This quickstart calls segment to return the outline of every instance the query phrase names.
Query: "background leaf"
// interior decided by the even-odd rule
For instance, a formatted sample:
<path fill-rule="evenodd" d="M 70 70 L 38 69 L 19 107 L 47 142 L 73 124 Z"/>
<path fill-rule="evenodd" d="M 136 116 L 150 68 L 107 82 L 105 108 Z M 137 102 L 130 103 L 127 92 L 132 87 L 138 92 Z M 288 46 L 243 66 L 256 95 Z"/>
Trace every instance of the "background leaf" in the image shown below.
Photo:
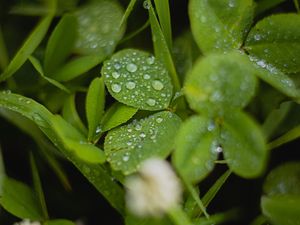
<path fill-rule="evenodd" d="M 7 177 L 3 180 L 2 193 L 0 200 L 0 203 L 5 210 L 18 217 L 23 219 L 40 220 L 45 219 L 41 208 L 36 196 L 30 187 L 20 182 Z"/>
<path fill-rule="evenodd" d="M 106 86 L 111 95 L 120 102 L 138 109 L 149 110 L 151 111 L 164 109 L 168 107 L 172 96 L 172 86 L 170 78 L 166 69 L 161 62 L 149 54 L 149 53 L 138 50 L 130 49 L 126 49 L 114 54 L 110 60 L 105 61 L 101 71 Z"/>
<path fill-rule="evenodd" d="M 258 22 L 251 30 L 247 38 L 244 48 L 253 56 L 258 59 L 263 60 L 267 63 L 272 65 L 278 69 L 283 72 L 291 73 L 295 73 L 300 71 L 300 32 L 298 28 L 300 27 L 300 15 L 296 14 L 281 14 L 270 16 Z"/>
<path fill-rule="evenodd" d="M 125 175 L 135 172 L 142 161 L 155 156 L 164 158 L 169 154 L 173 147 L 174 139 L 181 122 L 180 118 L 173 113 L 164 111 L 138 121 L 135 120 L 129 124 L 109 131 L 105 138 L 104 149 L 107 156 L 107 160 L 111 165 L 114 170 L 121 170 Z"/>
<path fill-rule="evenodd" d="M 53 220 L 47 221 L 43 224 L 45 225 L 75 225 L 75 223 L 71 221 L 63 219 L 55 219 L 57 220 Z"/>
<path fill-rule="evenodd" d="M 189 0 L 189 15 L 191 23 L 191 27 L 194 38 L 203 53 L 216 52 L 216 51 L 227 52 L 233 49 L 239 49 L 242 45 L 243 41 L 252 22 L 254 10 L 254 5 L 252 0 L 201 0 Z"/>

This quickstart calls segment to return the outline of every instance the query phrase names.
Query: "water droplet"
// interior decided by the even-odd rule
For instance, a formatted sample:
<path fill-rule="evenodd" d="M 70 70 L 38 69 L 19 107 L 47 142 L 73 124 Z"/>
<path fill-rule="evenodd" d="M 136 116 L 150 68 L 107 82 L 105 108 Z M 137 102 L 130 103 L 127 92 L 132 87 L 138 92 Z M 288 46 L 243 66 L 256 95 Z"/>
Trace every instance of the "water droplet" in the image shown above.
<path fill-rule="evenodd" d="M 116 93 L 119 93 L 121 90 L 122 89 L 120 85 L 118 84 L 112 84 L 111 87 L 112 91 Z"/>
<path fill-rule="evenodd" d="M 129 63 L 129 65 L 128 63 L 126 67 L 127 71 L 132 72 L 132 73 L 137 71 L 137 65 L 133 63 Z"/>
<path fill-rule="evenodd" d="M 208 126 L 207 129 L 209 131 L 213 131 L 215 128 L 215 123 L 212 121 L 211 121 Z"/>
<path fill-rule="evenodd" d="M 154 106 L 156 104 L 156 100 L 151 98 L 149 98 L 146 103 L 150 106 Z"/>
<path fill-rule="evenodd" d="M 101 133 L 102 129 L 101 126 L 97 126 L 96 131 L 95 130 L 96 134 L 97 134 Z"/>
<path fill-rule="evenodd" d="M 133 145 L 132 144 L 132 142 L 128 141 L 127 144 L 129 146 Z"/>
<path fill-rule="evenodd" d="M 152 56 L 146 59 L 147 64 L 151 65 L 154 64 L 155 60 L 154 56 Z"/>
<path fill-rule="evenodd" d="M 151 78 L 152 77 L 148 74 L 146 74 L 142 77 L 146 80 L 147 80 Z"/>
<path fill-rule="evenodd" d="M 116 79 L 120 77 L 120 73 L 116 72 L 113 72 L 112 75 L 112 77 Z"/>
<path fill-rule="evenodd" d="M 142 128 L 143 127 L 139 124 L 136 124 L 135 129 L 136 130 L 141 130 Z"/>
<path fill-rule="evenodd" d="M 159 116 L 156 120 L 157 123 L 161 123 L 163 120 L 164 119 L 160 117 Z"/>
<path fill-rule="evenodd" d="M 123 156 L 123 161 L 125 161 L 125 162 L 129 160 L 129 156 L 128 155 L 124 155 L 126 156 Z"/>
<path fill-rule="evenodd" d="M 115 69 L 119 70 L 121 68 L 121 64 L 117 63 L 115 63 L 114 66 Z"/>
<path fill-rule="evenodd" d="M 230 5 L 228 6 L 232 8 L 235 7 L 235 1 L 234 0 L 230 0 L 228 5 Z"/>
<path fill-rule="evenodd" d="M 150 10 L 150 5 L 147 0 L 145 0 L 143 3 L 143 7 L 148 10 L 149 8 Z"/>
<path fill-rule="evenodd" d="M 218 153 L 221 153 L 223 150 L 221 146 L 219 146 L 214 150 Z"/>
<path fill-rule="evenodd" d="M 261 39 L 261 35 L 257 34 L 255 34 L 254 37 L 255 40 L 259 41 Z"/>
<path fill-rule="evenodd" d="M 266 66 L 266 63 L 262 60 L 260 60 L 255 63 L 263 68 L 267 67 Z"/>
<path fill-rule="evenodd" d="M 160 81 L 159 80 L 156 80 L 152 81 L 152 86 L 154 89 L 159 91 L 163 89 L 164 88 L 164 84 Z"/>
<path fill-rule="evenodd" d="M 130 90 L 134 89 L 136 86 L 136 84 L 134 82 L 130 81 L 126 83 L 126 88 Z"/>
<path fill-rule="evenodd" d="M 32 101 L 28 100 L 27 99 L 26 104 L 30 104 L 31 102 Z"/>
<path fill-rule="evenodd" d="M 139 135 L 141 138 L 145 138 L 146 136 L 147 135 L 143 132 Z"/>

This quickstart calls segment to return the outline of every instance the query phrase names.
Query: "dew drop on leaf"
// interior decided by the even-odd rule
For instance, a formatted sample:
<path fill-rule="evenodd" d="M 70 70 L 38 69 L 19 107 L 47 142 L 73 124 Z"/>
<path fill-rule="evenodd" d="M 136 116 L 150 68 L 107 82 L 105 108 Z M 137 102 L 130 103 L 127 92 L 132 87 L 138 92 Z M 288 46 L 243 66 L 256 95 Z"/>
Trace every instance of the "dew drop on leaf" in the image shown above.
<path fill-rule="evenodd" d="M 120 85 L 118 84 L 112 84 L 111 87 L 112 91 L 116 93 L 119 93 L 122 89 Z"/>

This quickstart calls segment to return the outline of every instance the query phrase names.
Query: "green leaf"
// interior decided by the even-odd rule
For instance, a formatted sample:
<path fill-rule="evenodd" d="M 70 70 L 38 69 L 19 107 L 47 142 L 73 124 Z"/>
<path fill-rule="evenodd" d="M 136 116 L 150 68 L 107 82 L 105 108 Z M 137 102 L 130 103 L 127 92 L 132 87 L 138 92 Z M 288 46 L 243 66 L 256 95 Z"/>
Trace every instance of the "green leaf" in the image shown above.
<path fill-rule="evenodd" d="M 41 220 L 45 219 L 41 208 L 36 196 L 30 187 L 20 182 L 10 178 L 6 177 L 3 181 L 2 194 L 0 199 L 0 203 L 5 210 L 18 217 L 23 219 L 27 218 L 33 220 Z"/>
<path fill-rule="evenodd" d="M 227 52 L 233 49 L 238 49 L 241 47 L 248 30 L 252 22 L 254 9 L 254 4 L 252 0 L 201 0 L 191 0 L 189 3 L 189 15 L 191 23 L 191 27 L 195 40 L 203 53 L 216 52 L 216 51 Z"/>
<path fill-rule="evenodd" d="M 281 195 L 291 194 L 294 195 L 299 195 L 300 197 L 300 176 L 299 178 L 300 170 L 300 162 L 289 162 L 281 165 L 271 171 L 268 175 L 266 179 L 263 187 L 264 191 L 268 196 Z"/>
<path fill-rule="evenodd" d="M 66 87 L 55 80 L 52 79 L 45 76 L 41 65 L 38 59 L 32 56 L 29 56 L 29 60 L 40 76 L 45 80 L 56 87 L 63 91 L 67 93 L 70 93 L 70 90 L 66 88 Z"/>
<path fill-rule="evenodd" d="M 99 54 L 100 55 L 91 55 L 78 57 L 70 61 L 65 64 L 52 75 L 52 78 L 58 81 L 69 81 L 85 73 L 103 61 L 105 57 L 103 55 Z"/>
<path fill-rule="evenodd" d="M 172 35 L 171 22 L 170 13 L 169 0 L 154 0 L 155 4 L 155 6 L 158 16 L 162 32 L 163 32 L 165 39 L 170 50 L 172 47 Z"/>
<path fill-rule="evenodd" d="M 151 1 L 147 0 L 147 2 L 149 9 L 149 19 L 150 21 L 152 34 L 153 44 L 155 55 L 158 59 L 162 61 L 168 70 L 170 74 L 174 88 L 175 91 L 179 91 L 181 87 L 175 67 L 170 50 L 159 23 L 154 10 L 152 6 Z"/>
<path fill-rule="evenodd" d="M 166 69 L 161 62 L 149 54 L 149 53 L 138 50 L 130 49 L 126 49 L 114 54 L 111 59 L 105 62 L 101 72 L 104 78 L 104 81 L 111 95 L 120 102 L 138 109 L 149 110 L 151 111 L 164 109 L 168 107 L 172 96 L 172 86 L 170 78 Z"/>
<path fill-rule="evenodd" d="M 47 219 L 49 219 L 46 203 L 44 193 L 43 191 L 41 182 L 37 166 L 33 155 L 31 151 L 30 153 L 30 162 L 32 175 L 33 183 L 36 195 L 43 213 L 43 216 Z"/>
<path fill-rule="evenodd" d="M 110 203 L 115 208 L 123 215 L 124 209 L 124 191 L 119 185 L 114 182 L 108 170 L 99 164 L 93 164 L 86 162 L 86 160 L 79 159 L 77 155 L 78 154 L 77 150 L 66 148 L 64 141 L 66 136 L 71 135 L 72 138 L 84 139 L 85 138 L 66 122 L 61 118 L 54 117 L 45 107 L 30 99 L 16 94 L 12 94 L 8 91 L 4 92 L 0 92 L 0 106 L 15 112 L 17 112 L 36 123 L 39 127 L 59 149 L 63 155 L 73 163 L 79 170 L 96 188 Z M 90 153 L 96 152 L 95 146 L 94 149 L 88 150 L 89 151 L 86 156 L 91 157 Z M 70 145 L 70 148 L 76 147 L 73 141 Z M 85 146 L 81 148 L 89 148 L 89 146 Z M 54 121 L 56 130 L 55 131 L 53 123 Z M 99 152 L 100 149 L 96 148 Z M 58 129 L 59 133 L 56 132 Z"/>
<path fill-rule="evenodd" d="M 45 53 L 44 66 L 46 75 L 51 77 L 51 76 L 65 60 L 69 55 L 74 46 L 76 40 L 77 30 L 77 18 L 73 15 L 68 14 L 63 16 L 55 28 L 50 37 L 48 41 Z"/>
<path fill-rule="evenodd" d="M 184 89 L 186 96 L 191 108 L 198 112 L 204 113 L 211 116 L 214 115 L 222 115 L 226 111 L 232 109 L 236 109 L 245 107 L 254 95 L 256 86 L 256 80 L 253 67 L 246 56 L 240 54 L 235 52 L 233 52 L 226 54 L 213 54 L 202 59 L 197 62 L 187 76 Z"/>
<path fill-rule="evenodd" d="M 273 225 L 300 225 L 300 197 L 298 194 L 297 196 L 291 195 L 281 195 L 283 196 L 262 197 L 261 202 L 262 211 L 263 213 L 269 220 Z"/>
<path fill-rule="evenodd" d="M 80 53 L 85 54 L 103 54 L 104 57 L 110 55 L 114 50 L 118 42 L 122 37 L 125 31 L 125 26 L 119 26 L 123 16 L 123 10 L 121 6 L 115 1 L 109 1 L 96 1 L 85 6 L 75 12 L 78 22 L 78 38 L 76 44 L 75 50 Z"/>
<path fill-rule="evenodd" d="M 90 141 L 94 140 L 95 136 L 101 132 L 99 125 L 104 112 L 105 102 L 105 88 L 103 80 L 103 78 L 95 78 L 91 83 L 88 90 L 86 98 L 86 113 L 89 130 L 88 133 L 88 140 Z"/>
<path fill-rule="evenodd" d="M 47 32 L 53 18 L 53 14 L 51 11 L 48 16 L 44 17 L 35 28 L 19 50 L 6 68 L 2 74 L 0 74 L 0 81 L 6 80 L 8 78 L 14 74 L 25 62 L 28 58 L 35 50 L 39 45 L 43 39 Z"/>
<path fill-rule="evenodd" d="M 43 224 L 45 225 L 75 225 L 75 223 L 71 221 L 63 219 L 55 219 L 57 220 L 53 220 L 47 221 Z"/>
<path fill-rule="evenodd" d="M 116 102 L 106 111 L 102 119 L 101 124 L 102 124 L 101 128 L 102 132 L 104 132 L 116 127 L 126 122 L 132 118 L 136 113 L 138 110 L 135 108 L 124 105 L 120 103 Z"/>
<path fill-rule="evenodd" d="M 69 95 L 64 102 L 62 112 L 63 118 L 69 123 L 73 126 L 79 131 L 83 134 L 85 135 L 87 134 L 87 130 L 82 121 L 81 120 L 81 119 L 77 112 L 76 108 L 75 97 L 76 97 L 75 94 L 71 94 L 73 95 Z"/>
<path fill-rule="evenodd" d="M 173 157 L 173 162 L 178 171 L 184 179 L 188 182 L 197 183 L 203 179 L 213 170 L 214 166 L 214 162 L 218 156 L 216 136 L 217 134 L 217 130 L 213 121 L 205 117 L 196 116 L 192 117 L 183 123 L 181 127 L 175 140 L 175 144 L 176 148 Z"/>
<path fill-rule="evenodd" d="M 256 69 L 255 74 L 260 78 L 284 94 L 290 97 L 294 97 L 295 98 L 300 96 L 300 92 L 296 84 L 293 79 L 292 79 L 281 71 L 277 69 L 277 68 L 270 64 L 266 63 L 266 61 L 250 56 L 250 60 L 254 66 L 254 69 Z"/>
<path fill-rule="evenodd" d="M 141 162 L 151 157 L 166 157 L 172 150 L 174 139 L 181 122 L 180 118 L 173 113 L 164 111 L 165 112 L 160 112 L 139 121 L 134 120 L 132 123 L 109 131 L 105 139 L 104 148 L 108 161 L 114 170 L 120 170 L 125 174 L 129 174 L 135 172 Z"/>
<path fill-rule="evenodd" d="M 248 116 L 242 112 L 236 111 L 232 111 L 225 115 L 220 137 L 221 145 L 223 148 L 224 156 L 226 160 L 228 165 L 232 171 L 240 176 L 247 178 L 251 178 L 256 177 L 262 174 L 266 166 L 268 154 L 264 136 L 259 126 Z"/>
<path fill-rule="evenodd" d="M 250 54 L 252 56 L 259 59 L 268 64 L 270 64 L 281 71 L 287 73 L 293 73 L 300 72 L 300 33 L 299 29 L 300 25 L 300 15 L 296 14 L 281 14 L 270 16 L 258 22 L 254 28 L 253 27 L 248 36 L 244 47 Z"/>

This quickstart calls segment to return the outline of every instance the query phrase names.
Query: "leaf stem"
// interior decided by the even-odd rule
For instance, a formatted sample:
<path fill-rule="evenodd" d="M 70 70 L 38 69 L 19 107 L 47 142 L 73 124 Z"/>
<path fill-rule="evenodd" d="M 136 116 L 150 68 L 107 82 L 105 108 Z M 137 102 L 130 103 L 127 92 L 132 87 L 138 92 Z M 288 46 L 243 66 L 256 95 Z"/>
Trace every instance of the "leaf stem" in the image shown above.
<path fill-rule="evenodd" d="M 193 225 L 193 224 L 190 220 L 186 214 L 179 205 L 176 207 L 172 208 L 168 211 L 168 215 L 171 220 L 172 220 L 174 224 L 179 225 Z"/>

